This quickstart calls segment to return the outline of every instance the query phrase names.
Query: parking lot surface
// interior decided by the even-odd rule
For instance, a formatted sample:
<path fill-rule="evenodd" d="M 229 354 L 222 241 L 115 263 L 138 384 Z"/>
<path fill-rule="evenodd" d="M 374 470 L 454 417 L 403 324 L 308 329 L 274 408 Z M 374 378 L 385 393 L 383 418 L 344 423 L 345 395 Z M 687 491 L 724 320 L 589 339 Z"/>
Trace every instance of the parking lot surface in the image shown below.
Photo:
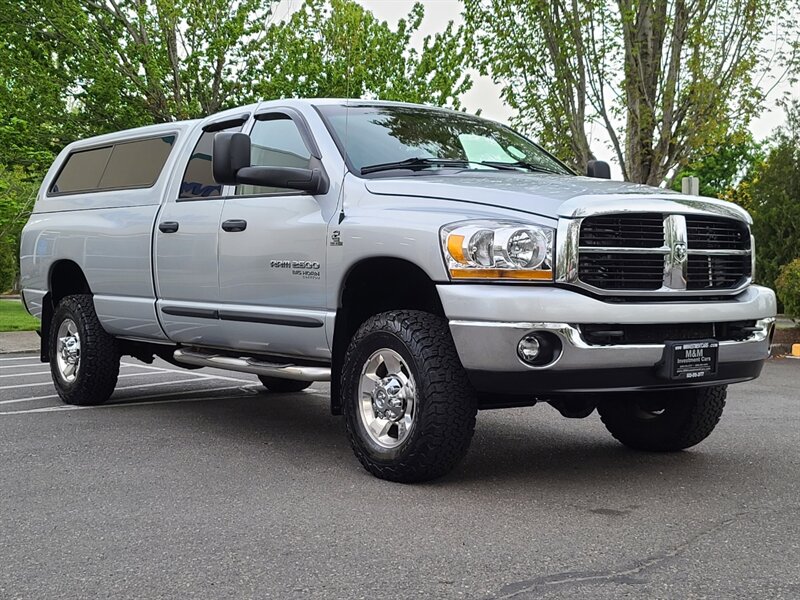
<path fill-rule="evenodd" d="M 252 376 L 213 370 L 183 371 L 160 361 L 148 366 L 126 358 L 112 403 L 94 408 L 64 406 L 55 395 L 47 367 L 29 355 L 3 355 L 0 364 L 0 598 L 600 598 L 799 598 L 800 586 L 800 361 L 772 360 L 759 381 L 732 387 L 723 420 L 710 438 L 693 450 L 667 455 L 636 453 L 616 444 L 596 417 L 568 421 L 548 406 L 481 412 L 469 456 L 455 472 L 429 485 L 402 485 L 379 481 L 362 470 L 349 449 L 341 419 L 330 415 L 325 384 L 297 394 L 268 394 Z"/>

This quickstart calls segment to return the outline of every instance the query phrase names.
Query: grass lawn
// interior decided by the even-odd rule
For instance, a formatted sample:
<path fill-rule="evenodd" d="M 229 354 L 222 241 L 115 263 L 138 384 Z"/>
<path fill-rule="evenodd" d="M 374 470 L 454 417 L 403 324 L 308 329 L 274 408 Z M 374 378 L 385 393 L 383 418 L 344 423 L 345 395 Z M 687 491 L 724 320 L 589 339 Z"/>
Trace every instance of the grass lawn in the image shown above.
<path fill-rule="evenodd" d="M 39 328 L 39 320 L 32 317 L 28 314 L 19 300 L 8 300 L 0 299 L 0 332 L 15 331 L 33 331 Z"/>

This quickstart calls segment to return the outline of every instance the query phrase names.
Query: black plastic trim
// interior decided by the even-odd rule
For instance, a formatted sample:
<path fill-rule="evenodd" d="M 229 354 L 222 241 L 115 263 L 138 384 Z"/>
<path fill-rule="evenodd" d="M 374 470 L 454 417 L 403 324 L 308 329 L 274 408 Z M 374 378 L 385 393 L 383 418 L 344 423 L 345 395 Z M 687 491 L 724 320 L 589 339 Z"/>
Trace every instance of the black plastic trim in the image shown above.
<path fill-rule="evenodd" d="M 210 309 L 164 306 L 160 310 L 165 314 L 175 316 L 179 316 L 212 319 L 218 319 L 219 315 L 217 310 Z"/>
<path fill-rule="evenodd" d="M 160 310 L 167 315 L 241 322 L 246 322 L 277 325 L 304 328 L 316 328 L 323 327 L 324 321 L 312 317 L 267 315 L 252 312 L 235 310 L 218 310 L 186 307 L 164 306 Z"/>
<path fill-rule="evenodd" d="M 239 116 L 215 122 L 209 123 L 202 127 L 202 132 L 218 132 L 229 128 L 243 125 L 250 119 L 251 113 L 244 113 Z"/>
<path fill-rule="evenodd" d="M 218 310 L 219 319 L 229 321 L 248 322 L 277 325 L 281 325 L 304 328 L 318 328 L 324 325 L 323 321 L 310 317 L 287 317 L 255 313 L 242 311 Z"/>
<path fill-rule="evenodd" d="M 716 375 L 697 382 L 688 383 L 684 380 L 680 381 L 668 381 L 658 375 L 656 366 L 601 369 L 573 370 L 541 370 L 517 372 L 469 371 L 468 375 L 471 382 L 478 391 L 490 393 L 529 396 L 541 396 L 556 393 L 611 393 L 623 390 L 657 390 L 702 387 L 742 382 L 754 379 L 760 375 L 764 360 L 719 363 Z"/>

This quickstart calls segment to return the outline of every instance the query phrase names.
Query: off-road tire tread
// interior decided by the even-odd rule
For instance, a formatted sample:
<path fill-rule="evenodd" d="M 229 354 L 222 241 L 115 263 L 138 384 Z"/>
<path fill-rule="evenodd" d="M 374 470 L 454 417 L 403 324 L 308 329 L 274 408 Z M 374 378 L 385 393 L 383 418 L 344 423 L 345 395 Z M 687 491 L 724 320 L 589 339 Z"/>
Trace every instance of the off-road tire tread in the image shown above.
<path fill-rule="evenodd" d="M 477 410 L 477 396 L 460 361 L 446 321 L 440 317 L 426 312 L 411 310 L 396 310 L 378 314 L 368 319 L 358 330 L 351 341 L 343 361 L 342 380 L 343 405 L 347 431 L 354 453 L 366 470 L 381 479 L 406 483 L 420 482 L 438 478 L 453 469 L 466 453 L 474 432 Z M 351 399 L 357 391 L 362 364 L 354 364 L 353 356 L 361 342 L 369 335 L 378 332 L 389 333 L 399 338 L 406 346 L 416 361 L 419 375 L 416 379 L 418 400 L 424 398 L 424 413 L 419 415 L 415 427 L 420 428 L 399 460 L 388 464 L 377 461 L 364 451 L 355 428 L 358 415 L 347 414 L 355 409 Z"/>
<path fill-rule="evenodd" d="M 116 339 L 104 330 L 95 311 L 92 296 L 87 294 L 64 296 L 54 311 L 49 341 L 50 347 L 51 369 L 57 393 L 65 404 L 88 406 L 103 404 L 111 397 L 116 386 L 120 364 L 120 353 Z M 71 312 L 81 333 L 81 352 L 79 373 L 73 384 L 66 386 L 61 384 L 56 359 L 57 350 L 56 343 L 58 329 L 65 312 Z"/>
<path fill-rule="evenodd" d="M 263 386 L 269 391 L 273 393 L 290 393 L 299 392 L 304 390 L 311 386 L 313 382 L 294 380 L 265 376 L 258 376 L 259 379 Z"/>
<path fill-rule="evenodd" d="M 727 386 L 712 386 L 684 392 L 690 396 L 686 399 L 687 405 L 677 427 L 665 434 L 649 438 L 642 435 L 641 424 L 632 418 L 626 418 L 617 407 L 612 406 L 613 399 L 598 405 L 598 412 L 603 423 L 614 438 L 627 447 L 639 450 L 655 452 L 675 452 L 694 446 L 709 436 L 719 422 L 726 402 Z"/>

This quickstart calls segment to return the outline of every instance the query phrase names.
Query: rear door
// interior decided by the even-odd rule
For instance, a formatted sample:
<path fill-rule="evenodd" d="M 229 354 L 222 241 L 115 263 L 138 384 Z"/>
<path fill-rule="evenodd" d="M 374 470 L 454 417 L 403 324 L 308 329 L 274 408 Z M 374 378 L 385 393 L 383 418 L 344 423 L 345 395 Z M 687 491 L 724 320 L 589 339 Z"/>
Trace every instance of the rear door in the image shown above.
<path fill-rule="evenodd" d="M 219 343 L 221 336 L 217 310 L 220 299 L 218 272 L 218 247 L 221 215 L 224 203 L 223 186 L 213 180 L 211 166 L 211 153 L 214 134 L 220 130 L 239 131 L 245 120 L 244 114 L 237 122 L 227 122 L 220 125 L 211 125 L 199 132 L 191 154 L 184 166 L 180 181 L 175 183 L 169 191 L 170 195 L 157 219 L 155 234 L 155 279 L 157 290 L 159 316 L 163 327 L 169 338 L 176 342 L 212 345 Z"/>
<path fill-rule="evenodd" d="M 327 223 L 321 208 L 322 204 L 335 204 L 334 191 L 319 197 L 295 190 L 239 185 L 224 202 L 219 240 L 220 316 L 224 329 L 226 347 L 271 354 L 324 358 L 330 357 L 325 330 L 325 272 Z M 321 167 L 319 150 L 303 117 L 298 111 L 288 109 L 275 109 L 256 115 L 250 134 L 252 143 L 251 160 L 252 165 L 304 167 Z"/>

